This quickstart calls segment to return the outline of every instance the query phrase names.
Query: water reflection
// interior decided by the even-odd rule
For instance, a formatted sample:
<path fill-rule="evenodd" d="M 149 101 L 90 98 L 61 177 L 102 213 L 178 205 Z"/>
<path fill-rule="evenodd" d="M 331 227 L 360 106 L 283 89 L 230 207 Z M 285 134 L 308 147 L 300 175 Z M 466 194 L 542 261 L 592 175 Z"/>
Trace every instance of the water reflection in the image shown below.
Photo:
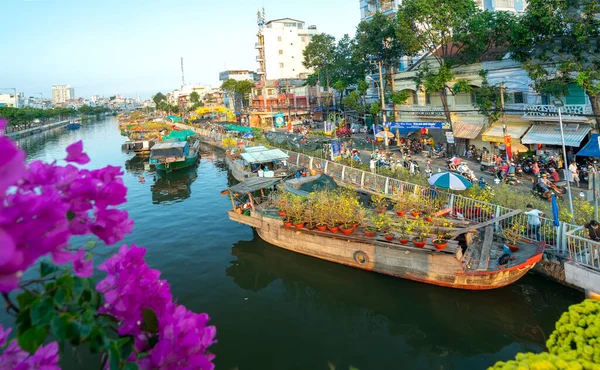
<path fill-rule="evenodd" d="M 339 321 L 347 322 L 357 330 L 358 337 L 384 329 L 390 338 L 400 336 L 410 345 L 415 357 L 424 353 L 433 356 L 444 357 L 451 354 L 467 357 L 499 352 L 516 342 L 522 350 L 539 351 L 545 348 L 545 342 L 560 314 L 575 300 L 581 299 L 581 294 L 538 277 L 529 275 L 510 287 L 491 291 L 475 292 L 449 289 L 417 283 L 353 269 L 284 250 L 270 245 L 261 240 L 255 232 L 253 240 L 236 242 L 230 251 L 235 258 L 225 270 L 239 288 L 253 292 L 270 291 L 281 281 L 283 295 L 295 309 L 301 310 L 306 317 L 325 317 L 332 314 Z"/>
<path fill-rule="evenodd" d="M 125 161 L 125 170 L 135 176 L 143 176 L 149 173 L 154 173 L 154 171 L 149 164 L 148 158 L 137 156 L 133 156 Z"/>
<path fill-rule="evenodd" d="M 151 187 L 153 204 L 172 203 L 182 202 L 184 200 L 190 197 L 192 192 L 191 187 L 192 183 L 197 179 L 197 166 L 192 166 L 187 168 L 169 173 L 156 172 L 154 175 L 155 181 Z"/>

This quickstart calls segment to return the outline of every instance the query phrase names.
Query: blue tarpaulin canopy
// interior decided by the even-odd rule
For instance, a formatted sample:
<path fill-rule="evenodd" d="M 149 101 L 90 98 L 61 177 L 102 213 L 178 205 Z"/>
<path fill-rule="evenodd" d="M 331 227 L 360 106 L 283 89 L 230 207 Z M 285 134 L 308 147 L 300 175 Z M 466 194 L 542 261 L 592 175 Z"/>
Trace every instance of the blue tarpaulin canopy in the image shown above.
<path fill-rule="evenodd" d="M 576 155 L 576 156 L 599 157 L 600 157 L 600 134 L 592 134 L 589 141 L 588 142 Z"/>

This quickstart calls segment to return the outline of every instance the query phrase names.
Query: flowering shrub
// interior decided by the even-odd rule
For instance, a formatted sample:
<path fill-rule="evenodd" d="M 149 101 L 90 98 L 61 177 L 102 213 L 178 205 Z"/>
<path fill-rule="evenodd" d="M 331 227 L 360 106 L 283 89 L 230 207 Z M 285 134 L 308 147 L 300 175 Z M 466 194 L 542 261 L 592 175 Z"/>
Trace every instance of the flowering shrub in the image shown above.
<path fill-rule="evenodd" d="M 68 243 L 72 235 L 93 235 L 108 245 L 116 243 L 132 230 L 133 222 L 126 211 L 114 208 L 126 202 L 127 188 L 123 185 L 121 168 L 110 166 L 96 170 L 81 169 L 75 165 L 90 162 L 81 141 L 68 146 L 64 165 L 39 161 L 25 164 L 25 153 L 6 137 L 0 135 L 0 248 L 0 291 L 7 305 L 7 312 L 15 316 L 16 339 L 9 340 L 12 329 L 4 329 L 0 324 L 0 370 L 58 369 L 59 350 L 66 341 L 75 346 L 85 344 L 94 352 L 103 354 L 103 367 L 113 369 L 213 369 L 213 355 L 206 350 L 215 342 L 216 328 L 207 325 L 209 318 L 207 314 L 197 314 L 174 302 L 167 282 L 160 279 L 160 272 L 149 268 L 144 260 L 145 248 L 123 246 L 97 269 L 106 272 L 106 277 L 96 285 L 90 277 L 93 273 L 93 243 L 77 249 Z M 27 281 L 22 280 L 23 273 L 34 267 L 39 270 L 39 278 Z M 0 119 L 0 133 L 7 123 Z"/>

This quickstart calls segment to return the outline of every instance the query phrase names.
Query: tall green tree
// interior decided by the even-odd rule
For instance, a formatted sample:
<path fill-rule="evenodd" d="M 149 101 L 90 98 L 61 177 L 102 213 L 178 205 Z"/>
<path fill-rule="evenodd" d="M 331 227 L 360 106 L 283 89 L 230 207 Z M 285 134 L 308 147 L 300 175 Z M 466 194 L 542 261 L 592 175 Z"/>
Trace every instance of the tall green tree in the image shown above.
<path fill-rule="evenodd" d="M 518 22 L 511 35 L 510 50 L 514 59 L 523 63 L 524 68 L 534 82 L 534 89 L 541 94 L 548 94 L 559 97 L 563 97 L 569 94 L 569 85 L 575 83 L 581 87 L 590 99 L 597 129 L 600 129 L 600 5 L 597 0 L 530 0 L 525 13 Z"/>
<path fill-rule="evenodd" d="M 200 96 L 197 91 L 193 91 L 190 95 L 190 102 L 193 102 L 191 103 L 196 104 L 200 102 Z"/>
<path fill-rule="evenodd" d="M 478 62 L 483 55 L 497 49 L 502 50 L 508 42 L 510 30 L 514 22 L 514 16 L 507 12 L 496 12 L 480 11 L 474 0 L 404 0 L 398 11 L 396 33 L 400 42 L 408 48 L 407 54 L 414 56 L 425 52 L 434 60 L 435 64 L 423 63 L 420 67 L 415 78 L 418 86 L 431 93 L 439 93 L 446 119 L 452 126 L 452 120 L 448 100 L 448 94 L 455 94 L 459 92 L 468 92 L 471 88 L 465 80 L 456 78 L 454 68 Z M 464 145 L 464 140 L 456 139 L 457 146 Z M 501 58 L 504 54 L 500 51 L 497 56 Z"/>
<path fill-rule="evenodd" d="M 222 83 L 221 88 L 229 97 L 233 98 L 234 102 L 234 106 L 237 110 L 237 101 L 236 97 L 238 81 L 234 79 L 230 78 Z"/>
<path fill-rule="evenodd" d="M 161 92 L 159 92 L 153 96 L 152 99 L 156 105 L 158 109 L 158 107 L 161 103 L 166 102 L 166 96 Z"/>
<path fill-rule="evenodd" d="M 254 81 L 248 80 L 242 80 L 237 82 L 235 89 L 236 96 L 240 103 L 240 107 L 243 111 L 244 106 L 249 106 L 249 96 L 255 86 Z"/>
<path fill-rule="evenodd" d="M 334 65 L 335 59 L 336 42 L 335 37 L 327 34 L 318 34 L 313 36 L 303 52 L 304 59 L 303 64 L 306 68 L 313 69 L 318 81 L 324 80 L 326 87 L 327 93 L 325 97 L 326 113 L 325 119 L 328 119 L 329 113 L 329 108 L 331 101 L 331 97 L 330 93 L 331 87 L 332 66 Z"/>

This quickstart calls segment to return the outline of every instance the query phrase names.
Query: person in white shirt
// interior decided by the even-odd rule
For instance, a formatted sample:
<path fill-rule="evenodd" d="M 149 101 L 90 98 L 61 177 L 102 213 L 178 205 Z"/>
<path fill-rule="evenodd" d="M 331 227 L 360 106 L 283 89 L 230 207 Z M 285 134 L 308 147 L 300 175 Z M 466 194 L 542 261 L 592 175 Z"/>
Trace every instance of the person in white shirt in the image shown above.
<path fill-rule="evenodd" d="M 376 160 L 373 158 L 372 157 L 369 164 L 370 170 L 373 173 L 377 172 L 376 171 Z"/>
<path fill-rule="evenodd" d="M 263 171 L 262 167 L 260 167 L 257 172 L 258 173 L 258 177 L 264 177 L 264 169 Z"/>
<path fill-rule="evenodd" d="M 535 235 L 535 240 L 538 241 L 540 240 L 540 231 L 541 223 L 540 216 L 544 216 L 543 212 L 533 208 L 532 204 L 528 204 L 527 207 L 528 211 L 523 213 L 528 216 L 528 221 L 530 237 L 534 237 L 532 236 Z"/>
<path fill-rule="evenodd" d="M 578 171 L 577 166 L 575 162 L 571 162 L 571 163 L 568 168 L 571 173 L 572 179 L 576 184 L 577 187 L 579 187 L 580 179 L 578 175 Z"/>

